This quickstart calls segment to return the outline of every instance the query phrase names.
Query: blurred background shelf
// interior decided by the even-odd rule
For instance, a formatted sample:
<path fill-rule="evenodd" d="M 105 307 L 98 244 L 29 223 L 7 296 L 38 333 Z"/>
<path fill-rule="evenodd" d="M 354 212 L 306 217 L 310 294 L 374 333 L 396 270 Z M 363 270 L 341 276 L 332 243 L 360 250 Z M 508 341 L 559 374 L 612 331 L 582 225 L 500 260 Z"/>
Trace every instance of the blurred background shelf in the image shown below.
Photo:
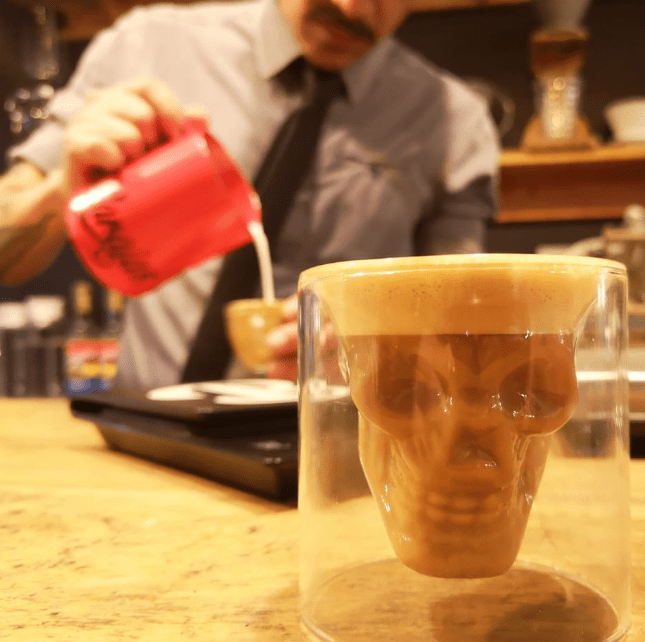
<path fill-rule="evenodd" d="M 495 222 L 502 223 L 604 219 L 620 219 L 629 204 L 645 202 L 645 143 L 639 144 L 606 144 L 592 150 L 547 152 L 526 152 L 519 149 L 504 149 L 500 158 L 501 191 L 500 198 L 500 210 Z"/>
<path fill-rule="evenodd" d="M 60 11 L 62 18 L 61 39 L 65 41 L 84 40 L 90 39 L 97 31 L 108 26 L 119 16 L 135 6 L 140 5 L 151 4 L 157 0 L 9 0 L 14 4 L 27 7 L 39 4 Z M 443 11 L 457 9 L 467 9 L 527 3 L 531 0 L 413 0 L 413 7 L 415 11 Z M 173 0 L 177 4 L 190 4 L 197 0 Z"/>

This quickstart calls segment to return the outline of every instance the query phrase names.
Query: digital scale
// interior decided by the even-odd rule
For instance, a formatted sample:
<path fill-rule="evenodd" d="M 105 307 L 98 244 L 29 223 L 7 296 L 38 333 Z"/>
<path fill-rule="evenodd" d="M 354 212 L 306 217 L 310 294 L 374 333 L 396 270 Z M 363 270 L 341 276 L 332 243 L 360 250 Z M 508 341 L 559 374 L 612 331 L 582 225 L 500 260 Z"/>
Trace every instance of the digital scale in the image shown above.
<path fill-rule="evenodd" d="M 195 394 L 174 398 L 117 390 L 111 390 L 69 398 L 73 416 L 93 422 L 111 449 L 195 474 L 281 501 L 294 499 L 297 493 L 298 430 L 297 425 L 297 401 L 293 398 L 252 398 L 245 404 L 240 396 L 212 394 L 205 388 Z M 190 390 L 195 392 L 197 385 L 190 384 Z M 227 404 L 219 401 L 223 397 Z"/>

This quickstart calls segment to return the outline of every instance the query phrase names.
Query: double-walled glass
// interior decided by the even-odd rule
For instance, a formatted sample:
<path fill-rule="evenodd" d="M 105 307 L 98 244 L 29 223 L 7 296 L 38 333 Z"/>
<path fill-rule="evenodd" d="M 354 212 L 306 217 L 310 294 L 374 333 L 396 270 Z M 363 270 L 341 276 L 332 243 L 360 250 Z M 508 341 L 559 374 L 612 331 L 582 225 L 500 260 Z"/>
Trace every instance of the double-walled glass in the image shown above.
<path fill-rule="evenodd" d="M 300 281 L 300 411 L 301 617 L 309 636 L 335 642 L 384 641 L 491 642 L 603 642 L 620 639 L 629 627 L 630 609 L 628 388 L 626 370 L 626 274 L 623 264 L 600 259 L 535 255 L 464 255 L 388 259 L 331 264 L 304 271 Z"/>

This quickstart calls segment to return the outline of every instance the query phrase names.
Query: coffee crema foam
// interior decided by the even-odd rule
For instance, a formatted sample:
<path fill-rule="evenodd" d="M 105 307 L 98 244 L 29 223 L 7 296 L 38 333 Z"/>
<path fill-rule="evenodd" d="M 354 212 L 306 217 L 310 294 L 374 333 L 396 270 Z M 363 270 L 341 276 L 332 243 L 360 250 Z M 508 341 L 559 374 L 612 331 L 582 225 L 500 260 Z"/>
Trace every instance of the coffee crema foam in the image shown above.
<path fill-rule="evenodd" d="M 615 261 L 572 256 L 491 254 L 487 255 L 448 255 L 357 261 L 326 265 L 304 271 L 300 280 L 301 289 L 314 281 L 322 301 L 327 302 L 332 320 L 339 335 L 472 333 L 476 334 L 523 333 L 572 333 L 596 296 L 599 269 L 617 273 L 625 269 Z M 389 314 L 376 314 L 386 310 Z"/>

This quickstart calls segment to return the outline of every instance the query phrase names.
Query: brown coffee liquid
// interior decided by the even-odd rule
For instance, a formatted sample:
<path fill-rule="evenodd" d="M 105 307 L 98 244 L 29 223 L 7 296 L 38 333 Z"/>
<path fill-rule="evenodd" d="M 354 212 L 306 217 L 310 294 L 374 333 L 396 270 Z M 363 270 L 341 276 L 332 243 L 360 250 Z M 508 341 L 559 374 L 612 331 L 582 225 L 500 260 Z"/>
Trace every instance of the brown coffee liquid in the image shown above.
<path fill-rule="evenodd" d="M 547 444 L 545 436 L 559 429 L 569 418 L 578 400 L 572 335 L 545 334 L 415 335 L 346 336 L 343 341 L 351 395 L 359 411 L 359 446 L 362 464 L 396 552 L 404 564 L 420 572 L 441 577 L 482 577 L 502 573 L 513 563 L 519 549 L 530 510 L 546 460 Z"/>

